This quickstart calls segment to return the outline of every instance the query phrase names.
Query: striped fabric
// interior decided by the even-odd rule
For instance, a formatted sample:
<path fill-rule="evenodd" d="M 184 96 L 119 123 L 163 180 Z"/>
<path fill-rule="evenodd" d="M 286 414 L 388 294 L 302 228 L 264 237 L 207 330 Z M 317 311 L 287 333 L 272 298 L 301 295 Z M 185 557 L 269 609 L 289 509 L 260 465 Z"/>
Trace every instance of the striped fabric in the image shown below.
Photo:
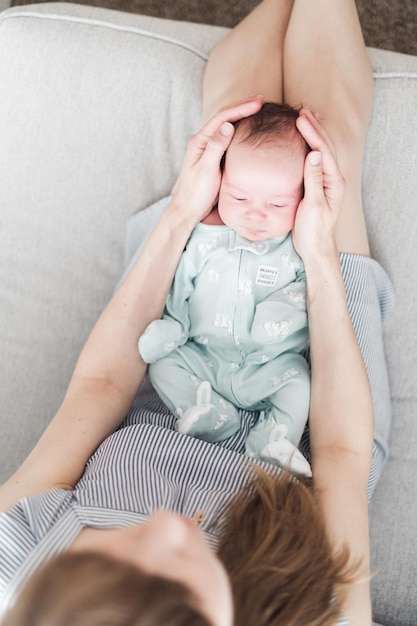
<path fill-rule="evenodd" d="M 142 522 L 157 508 L 166 508 L 194 518 L 198 510 L 203 511 L 205 520 L 201 526 L 212 549 L 216 549 L 215 520 L 221 520 L 231 498 L 246 482 L 248 477 L 247 460 L 243 454 L 247 433 L 257 420 L 257 414 L 243 411 L 240 431 L 225 441 L 215 445 L 179 434 L 173 430 L 175 419 L 161 402 L 146 378 L 140 390 L 130 412 L 120 429 L 103 442 L 89 462 L 84 475 L 73 492 L 55 489 L 44 494 L 22 500 L 7 512 L 0 514 L 0 614 L 9 604 L 22 583 L 46 558 L 66 549 L 84 526 L 104 528 L 129 525 Z M 341 264 L 346 286 L 349 307 L 371 382 L 375 411 L 375 438 L 372 469 L 369 484 L 369 496 L 372 493 L 387 455 L 387 441 L 390 423 L 389 391 L 382 340 L 383 325 L 393 301 L 392 287 L 385 273 L 375 261 L 354 255 L 342 254 Z M 307 430 L 302 442 L 302 451 L 309 457 Z"/>
<path fill-rule="evenodd" d="M 214 527 L 218 519 L 220 532 L 222 515 L 227 508 L 231 498 L 248 480 L 248 460 L 244 455 L 181 434 L 169 428 L 169 415 L 145 409 L 143 414 L 136 408 L 131 414 L 123 427 L 106 439 L 91 458 L 81 479 L 73 492 L 62 489 L 54 489 L 44 494 L 24 499 L 7 512 L 0 515 L 0 594 L 2 611 L 8 606 L 18 588 L 45 559 L 66 549 L 82 528 L 88 526 L 102 528 L 121 527 L 144 522 L 156 509 L 165 508 L 193 518 L 199 510 L 203 512 L 204 518 L 201 526 L 209 546 L 215 551 L 217 543 Z M 154 395 L 149 384 L 144 384 L 144 397 Z M 279 471 L 265 464 L 259 464 L 269 471 Z"/>
<path fill-rule="evenodd" d="M 368 373 L 371 387 L 374 409 L 374 438 L 373 461 L 368 486 L 368 495 L 370 499 L 378 481 L 382 468 L 388 458 L 388 441 L 391 424 L 391 404 L 390 391 L 383 338 L 384 327 L 394 303 L 394 293 L 392 285 L 387 275 L 377 262 L 369 258 L 346 254 L 341 254 L 341 266 L 347 294 L 347 301 L 352 322 Z"/>

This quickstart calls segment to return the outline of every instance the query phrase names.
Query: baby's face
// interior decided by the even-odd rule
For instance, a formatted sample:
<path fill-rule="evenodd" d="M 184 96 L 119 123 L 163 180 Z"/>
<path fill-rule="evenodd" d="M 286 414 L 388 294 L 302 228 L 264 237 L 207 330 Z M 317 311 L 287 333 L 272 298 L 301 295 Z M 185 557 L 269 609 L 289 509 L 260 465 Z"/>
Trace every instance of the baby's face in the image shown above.
<path fill-rule="evenodd" d="M 293 227 L 296 213 L 303 192 L 303 176 L 305 156 L 299 147 L 281 146 L 270 143 L 260 146 L 254 146 L 246 142 L 237 141 L 232 142 L 227 152 L 225 166 L 219 192 L 218 211 L 223 222 L 243 237 L 252 241 L 263 241 L 270 238 L 285 236 Z"/>

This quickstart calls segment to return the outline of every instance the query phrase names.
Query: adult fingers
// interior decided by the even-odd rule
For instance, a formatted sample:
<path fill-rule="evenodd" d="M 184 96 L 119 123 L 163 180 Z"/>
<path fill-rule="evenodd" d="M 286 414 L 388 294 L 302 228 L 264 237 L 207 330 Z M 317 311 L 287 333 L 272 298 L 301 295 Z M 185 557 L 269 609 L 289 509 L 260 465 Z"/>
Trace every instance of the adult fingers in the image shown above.
<path fill-rule="evenodd" d="M 322 164 L 322 154 L 318 151 L 313 151 L 308 154 L 306 159 L 304 173 L 304 186 L 305 190 L 304 195 L 305 202 L 311 202 L 314 206 L 319 205 L 324 201 L 324 188 Z"/>
<path fill-rule="evenodd" d="M 334 172 L 338 169 L 335 152 L 333 145 L 325 130 L 314 115 L 307 111 L 306 115 L 303 109 L 296 123 L 298 129 L 312 150 L 317 150 L 322 153 L 324 169 L 330 173 Z"/>
<path fill-rule="evenodd" d="M 183 203 L 190 208 L 190 214 L 194 211 L 199 219 L 203 218 L 212 207 L 218 194 L 221 179 L 220 162 L 232 139 L 234 132 L 234 126 L 229 122 L 224 122 L 217 131 L 204 143 L 204 147 L 200 147 L 197 152 L 193 143 L 194 139 L 190 140 L 189 149 L 179 178 L 173 190 L 177 197 L 183 199 Z"/>
<path fill-rule="evenodd" d="M 325 130 L 314 114 L 304 109 L 297 121 L 297 127 L 313 151 L 317 151 L 321 153 L 324 192 L 327 200 L 336 206 L 341 200 L 343 196 L 345 186 L 343 177 L 339 169 L 333 145 Z"/>
<path fill-rule="evenodd" d="M 203 167 L 206 166 L 208 167 L 215 166 L 219 167 L 221 159 L 231 142 L 235 130 L 233 125 L 229 122 L 223 122 L 223 123 L 214 135 L 209 138 L 203 151 L 200 158 L 200 162 Z"/>
<path fill-rule="evenodd" d="M 234 122 L 245 117 L 247 117 L 259 111 L 263 104 L 264 100 L 262 96 L 253 96 L 222 108 L 205 124 L 201 130 L 201 134 L 209 137 L 215 133 L 219 129 L 223 122 Z"/>
<path fill-rule="evenodd" d="M 315 113 L 304 107 L 299 111 L 300 117 L 304 117 L 309 121 L 311 125 L 331 149 L 333 153 L 335 152 L 334 145 L 328 133 L 323 125 L 320 120 L 318 113 Z"/>
<path fill-rule="evenodd" d="M 263 103 L 263 98 L 260 96 L 254 96 L 254 97 L 240 101 L 232 105 L 223 108 L 216 113 L 190 140 L 188 148 L 188 158 L 193 164 L 199 159 L 205 150 L 208 143 L 219 130 L 224 123 L 230 123 L 251 115 L 259 111 Z"/>
<path fill-rule="evenodd" d="M 217 194 L 220 183 L 220 164 L 222 156 L 227 149 L 233 136 L 234 128 L 232 122 L 255 113 L 262 107 L 263 97 L 257 96 L 236 103 L 222 109 L 207 122 L 189 141 L 180 176 L 174 187 L 174 191 L 188 195 L 197 193 L 204 207 L 212 202 L 212 196 Z"/>
<path fill-rule="evenodd" d="M 218 148 L 222 147 L 223 149 L 219 159 L 230 144 L 234 131 L 234 127 L 232 123 L 228 121 L 224 121 L 209 134 L 204 133 L 200 131 L 189 140 L 187 153 L 186 156 L 186 162 L 191 166 L 197 163 L 208 150 L 209 153 L 214 152 L 217 154 Z"/>

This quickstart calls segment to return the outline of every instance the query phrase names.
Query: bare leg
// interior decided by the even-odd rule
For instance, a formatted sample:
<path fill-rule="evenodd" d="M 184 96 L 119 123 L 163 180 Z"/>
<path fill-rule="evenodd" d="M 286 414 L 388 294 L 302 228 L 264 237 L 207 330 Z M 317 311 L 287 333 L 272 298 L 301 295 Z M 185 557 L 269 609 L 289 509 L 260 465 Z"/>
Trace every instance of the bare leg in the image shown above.
<path fill-rule="evenodd" d="M 249 96 L 263 95 L 266 100 L 280 102 L 283 98 L 283 53 L 284 39 L 294 0 L 263 0 L 249 15 L 228 34 L 212 52 L 206 70 L 203 91 L 203 119 L 207 120 L 221 107 Z"/>
<path fill-rule="evenodd" d="M 372 72 L 364 43 L 354 0 L 295 0 L 286 36 L 284 51 L 284 99 L 288 104 L 306 106 L 319 114 L 320 120 L 334 143 L 340 167 L 346 182 L 346 195 L 338 225 L 337 238 L 339 250 L 369 255 L 369 249 L 362 207 L 361 185 L 362 158 L 364 142 L 372 110 L 373 94 Z"/>
<path fill-rule="evenodd" d="M 361 199 L 361 178 L 363 147 L 372 109 L 373 93 L 372 73 L 365 47 L 354 0 L 263 0 L 212 52 L 206 70 L 203 92 L 203 119 L 207 119 L 222 106 L 257 93 L 272 101 L 284 101 L 295 106 L 302 104 L 319 113 L 321 121 L 335 145 L 341 170 L 347 182 L 345 199 L 338 226 L 338 246 L 341 251 L 370 255 Z"/>

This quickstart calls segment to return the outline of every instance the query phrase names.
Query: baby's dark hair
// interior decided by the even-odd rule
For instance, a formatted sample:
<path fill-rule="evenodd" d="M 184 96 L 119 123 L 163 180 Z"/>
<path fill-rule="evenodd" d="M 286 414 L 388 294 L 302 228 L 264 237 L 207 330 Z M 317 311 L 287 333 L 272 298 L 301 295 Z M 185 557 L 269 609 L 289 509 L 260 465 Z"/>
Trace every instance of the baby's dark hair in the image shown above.
<path fill-rule="evenodd" d="M 241 142 L 248 142 L 255 146 L 268 142 L 289 145 L 293 144 L 296 148 L 300 147 L 306 155 L 310 150 L 308 145 L 296 127 L 296 121 L 299 116 L 299 109 L 283 103 L 265 102 L 262 108 L 256 113 L 251 116 L 239 120 L 234 124 L 235 128 L 235 134 L 234 138 Z"/>

